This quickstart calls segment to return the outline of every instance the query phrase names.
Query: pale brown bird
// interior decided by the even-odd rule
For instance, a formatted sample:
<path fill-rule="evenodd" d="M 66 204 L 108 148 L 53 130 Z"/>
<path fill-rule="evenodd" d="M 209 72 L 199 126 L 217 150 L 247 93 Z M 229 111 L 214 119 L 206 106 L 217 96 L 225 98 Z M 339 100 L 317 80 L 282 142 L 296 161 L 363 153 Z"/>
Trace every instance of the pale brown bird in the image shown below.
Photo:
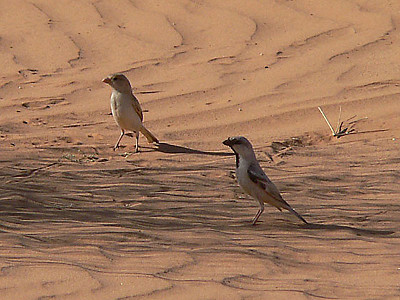
<path fill-rule="evenodd" d="M 143 126 L 143 113 L 140 105 L 136 97 L 133 95 L 131 86 L 129 81 L 123 74 L 118 73 L 107 76 L 102 81 L 112 87 L 111 102 L 111 110 L 115 121 L 121 130 L 121 134 L 114 147 L 114 151 L 119 148 L 119 144 L 126 131 L 131 131 L 135 133 L 136 141 L 135 152 L 138 152 L 139 146 L 139 131 L 147 138 L 148 143 L 159 143 L 158 139 L 147 129 Z"/>
<path fill-rule="evenodd" d="M 252 223 L 254 226 L 264 210 L 264 203 L 267 203 L 275 207 L 279 210 L 286 209 L 307 225 L 308 224 L 306 220 L 291 207 L 283 198 L 280 194 L 279 190 L 263 171 L 257 160 L 251 143 L 244 137 L 240 136 L 236 137 L 231 137 L 224 141 L 223 144 L 228 146 L 232 149 L 236 156 L 236 178 L 241 188 L 259 202 L 260 208 L 259 210 L 253 219 Z"/>

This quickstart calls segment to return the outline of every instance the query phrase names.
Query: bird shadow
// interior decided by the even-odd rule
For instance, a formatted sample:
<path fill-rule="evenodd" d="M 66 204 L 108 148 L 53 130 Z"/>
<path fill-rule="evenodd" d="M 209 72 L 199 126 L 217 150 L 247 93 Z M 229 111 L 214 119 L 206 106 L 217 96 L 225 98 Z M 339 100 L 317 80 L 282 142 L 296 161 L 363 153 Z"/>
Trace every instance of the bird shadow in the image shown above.
<path fill-rule="evenodd" d="M 182 146 L 161 142 L 161 143 L 156 144 L 155 147 L 149 147 L 143 146 L 140 148 L 151 149 L 154 151 L 163 152 L 161 153 L 176 154 L 180 153 L 187 154 L 198 154 L 202 155 L 223 156 L 231 156 L 235 154 L 231 153 L 225 152 L 207 151 L 204 151 L 190 148 Z"/>
<path fill-rule="evenodd" d="M 395 231 L 387 230 L 386 230 L 364 229 L 350 226 L 343 225 L 325 224 L 321 224 L 310 223 L 300 226 L 305 229 L 320 230 L 336 231 L 341 230 L 348 231 L 356 234 L 357 235 L 390 235 L 395 233 Z"/>

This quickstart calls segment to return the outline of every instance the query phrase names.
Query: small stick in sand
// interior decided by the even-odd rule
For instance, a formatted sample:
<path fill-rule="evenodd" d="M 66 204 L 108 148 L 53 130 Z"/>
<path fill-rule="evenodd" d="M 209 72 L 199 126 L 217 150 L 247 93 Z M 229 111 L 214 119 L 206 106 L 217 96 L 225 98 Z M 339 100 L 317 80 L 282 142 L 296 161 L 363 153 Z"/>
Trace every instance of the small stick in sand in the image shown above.
<path fill-rule="evenodd" d="M 335 132 L 339 132 L 339 129 L 342 124 L 340 122 L 341 118 L 342 108 L 343 107 L 339 106 L 339 116 L 337 125 L 336 130 Z"/>
<path fill-rule="evenodd" d="M 357 132 L 354 128 L 357 122 L 358 122 L 368 118 L 366 117 L 362 118 L 348 122 L 353 119 L 357 116 L 355 115 L 348 119 L 344 121 L 341 121 L 342 107 L 340 106 L 338 122 L 337 123 L 336 132 L 333 128 L 321 107 L 318 107 L 319 110 L 324 118 L 330 129 L 334 137 L 339 138 L 345 135 L 358 133 Z M 344 123 L 348 123 L 347 127 L 343 128 Z"/>
<path fill-rule="evenodd" d="M 323 116 L 328 125 L 332 132 L 333 136 L 337 135 L 336 134 L 329 121 L 324 113 L 321 108 L 322 107 L 318 107 L 319 110 Z"/>

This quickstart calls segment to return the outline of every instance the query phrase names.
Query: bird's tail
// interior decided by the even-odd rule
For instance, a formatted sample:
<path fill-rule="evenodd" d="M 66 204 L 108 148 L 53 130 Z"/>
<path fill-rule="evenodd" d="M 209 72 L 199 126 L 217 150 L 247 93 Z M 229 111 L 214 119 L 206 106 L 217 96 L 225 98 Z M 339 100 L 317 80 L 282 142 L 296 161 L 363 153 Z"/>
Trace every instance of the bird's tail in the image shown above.
<path fill-rule="evenodd" d="M 289 206 L 285 208 L 287 209 L 287 210 L 293 214 L 299 219 L 306 224 L 308 224 L 308 222 L 298 213 L 292 208 Z"/>
<path fill-rule="evenodd" d="M 142 126 L 140 130 L 141 133 L 142 131 L 142 133 L 146 138 L 149 143 L 159 143 L 158 139 L 148 130 L 143 126 Z"/>

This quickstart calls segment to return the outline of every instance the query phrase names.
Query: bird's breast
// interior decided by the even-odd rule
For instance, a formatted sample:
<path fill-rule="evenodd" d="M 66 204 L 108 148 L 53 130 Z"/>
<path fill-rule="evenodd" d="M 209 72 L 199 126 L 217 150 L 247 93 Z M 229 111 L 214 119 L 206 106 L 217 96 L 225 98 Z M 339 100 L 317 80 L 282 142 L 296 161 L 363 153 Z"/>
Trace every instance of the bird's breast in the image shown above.
<path fill-rule="evenodd" d="M 121 93 L 113 90 L 111 97 L 111 109 L 114 119 L 119 126 L 123 129 L 128 130 L 135 131 L 139 129 L 142 123 L 132 104 L 132 99 L 131 95 Z"/>
<path fill-rule="evenodd" d="M 236 169 L 236 174 L 237 180 L 242 189 L 249 194 L 251 193 L 251 189 L 254 184 L 251 180 L 248 175 L 248 165 L 244 159 L 242 157 L 239 161 L 238 167 Z"/>

